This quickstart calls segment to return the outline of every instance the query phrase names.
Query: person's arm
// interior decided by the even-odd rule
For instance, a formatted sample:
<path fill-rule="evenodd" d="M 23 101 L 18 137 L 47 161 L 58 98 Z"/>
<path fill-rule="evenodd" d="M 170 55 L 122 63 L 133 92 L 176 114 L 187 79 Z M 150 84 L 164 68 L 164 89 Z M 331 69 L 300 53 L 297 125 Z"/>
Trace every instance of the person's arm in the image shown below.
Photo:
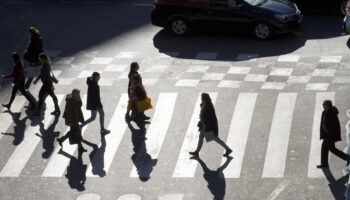
<path fill-rule="evenodd" d="M 7 75 L 4 75 L 1 77 L 6 78 L 10 78 L 15 76 L 16 72 L 18 73 L 18 68 L 16 65 L 13 69 L 12 73 Z"/>

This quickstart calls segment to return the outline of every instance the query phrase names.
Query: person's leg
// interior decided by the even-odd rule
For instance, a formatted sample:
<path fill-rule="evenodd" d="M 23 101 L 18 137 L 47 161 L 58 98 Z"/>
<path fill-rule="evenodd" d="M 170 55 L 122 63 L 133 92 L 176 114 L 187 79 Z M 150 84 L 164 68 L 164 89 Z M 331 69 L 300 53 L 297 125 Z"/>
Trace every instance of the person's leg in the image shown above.
<path fill-rule="evenodd" d="M 47 89 L 47 93 L 50 95 L 53 100 L 55 107 L 55 111 L 50 114 L 57 115 L 55 114 L 59 115 L 60 113 L 60 109 L 59 107 L 57 98 L 54 92 L 54 90 L 53 92 L 49 86 Z"/>
<path fill-rule="evenodd" d="M 199 152 L 201 149 L 203 144 L 205 131 L 203 130 L 201 130 L 199 136 L 199 138 L 196 150 L 195 151 L 195 152 Z"/>
<path fill-rule="evenodd" d="M 29 77 L 26 82 L 25 84 L 25 88 L 28 89 L 29 89 L 30 86 L 33 80 L 33 77 Z"/>
<path fill-rule="evenodd" d="M 46 90 L 44 85 L 43 85 L 40 90 L 39 93 L 39 101 L 36 113 L 34 114 L 36 115 L 40 115 L 41 110 L 46 96 Z"/>
<path fill-rule="evenodd" d="M 223 147 L 226 149 L 224 150 L 229 150 L 230 148 L 226 145 L 224 141 L 222 141 L 219 137 L 215 137 L 214 140 Z"/>
<path fill-rule="evenodd" d="M 321 165 L 323 166 L 327 166 L 329 165 L 328 162 L 329 149 L 328 144 L 326 140 L 323 140 L 321 150 Z"/>
<path fill-rule="evenodd" d="M 13 86 L 10 99 L 8 104 L 3 104 L 3 106 L 9 109 L 10 109 L 13 102 L 16 96 L 16 94 L 19 88 L 17 86 Z"/>
<path fill-rule="evenodd" d="M 90 118 L 84 121 L 81 125 L 81 127 L 82 127 L 91 122 L 95 120 L 97 113 L 97 111 L 95 110 L 91 110 L 91 114 Z"/>
<path fill-rule="evenodd" d="M 342 151 L 341 151 L 335 147 L 335 143 L 334 142 L 330 142 L 328 146 L 329 150 L 330 151 L 337 156 L 342 159 L 347 161 L 349 159 L 349 155 L 348 155 Z"/>
<path fill-rule="evenodd" d="M 21 92 L 26 99 L 30 102 L 32 108 L 32 106 L 35 106 L 36 102 L 35 104 L 35 99 L 34 101 L 32 97 L 31 99 L 31 97 L 25 89 L 23 85 L 19 87 L 20 92 Z"/>
<path fill-rule="evenodd" d="M 99 115 L 100 119 L 99 117 L 100 123 L 100 127 L 102 131 L 104 128 L 104 112 L 103 108 L 98 108 L 97 110 L 99 113 Z"/>

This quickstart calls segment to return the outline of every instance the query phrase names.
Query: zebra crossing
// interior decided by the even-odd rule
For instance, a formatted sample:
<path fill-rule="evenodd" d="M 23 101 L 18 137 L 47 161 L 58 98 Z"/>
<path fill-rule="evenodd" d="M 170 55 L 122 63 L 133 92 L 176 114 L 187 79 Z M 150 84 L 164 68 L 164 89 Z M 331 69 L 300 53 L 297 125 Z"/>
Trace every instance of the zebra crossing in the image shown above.
<path fill-rule="evenodd" d="M 290 92 L 274 93 L 272 98 L 276 99 L 271 120 L 269 130 L 268 142 L 265 155 L 265 163 L 261 166 L 262 170 L 261 178 L 283 178 L 285 174 L 287 155 L 293 119 L 300 117 L 300 113 L 294 113 L 295 109 L 298 105 L 298 93 Z M 249 144 L 248 142 L 251 128 L 254 124 L 253 118 L 257 103 L 261 100 L 260 96 L 265 94 L 250 92 L 237 93 L 235 107 L 225 108 L 233 111 L 229 128 L 227 133 L 220 132 L 220 137 L 225 138 L 227 143 L 232 149 L 234 158 L 223 171 L 220 175 L 225 178 L 241 178 L 242 167 L 244 162 L 250 162 L 244 156 Z M 168 130 L 174 116 L 174 112 L 177 108 L 177 100 L 184 97 L 176 92 L 160 93 L 154 98 L 154 113 L 147 131 L 147 139 L 145 143 L 147 147 L 147 152 L 153 159 L 157 159 L 162 152 L 164 140 L 167 136 Z M 47 101 L 47 106 L 42 123 L 28 127 L 25 131 L 25 136 L 22 142 L 16 148 L 0 170 L 0 177 L 20 177 L 37 146 L 40 142 L 40 138 L 35 135 L 40 132 L 42 127 L 47 128 L 53 120 L 53 116 L 49 114 L 54 108 L 52 101 Z M 189 151 L 193 151 L 197 144 L 199 135 L 197 125 L 199 118 L 201 96 L 199 92 L 196 101 L 187 103 L 193 108 L 192 115 L 189 121 L 185 121 L 179 126 L 184 126 L 187 130 L 182 141 L 182 145 L 173 156 L 178 155 L 177 160 L 172 172 L 172 178 L 194 178 L 198 163 L 190 158 Z M 114 106 L 112 117 L 108 126 L 111 132 L 99 146 L 104 148 L 103 157 L 103 169 L 108 176 L 113 161 L 122 166 L 116 155 L 127 129 L 124 117 L 128 99 L 127 94 L 123 93 L 118 97 L 119 101 Z M 320 120 L 323 100 L 330 99 L 336 103 L 336 92 L 319 92 L 315 93 L 307 93 L 307 95 L 313 95 L 315 108 L 314 112 L 301 113 L 305 115 L 313 115 L 311 138 L 310 151 L 304 154 L 309 154 L 307 174 L 307 178 L 323 178 L 324 174 L 316 166 L 320 160 L 321 141 L 319 139 Z M 62 177 L 69 164 L 69 158 L 59 153 L 61 148 L 56 142 L 55 148 L 40 177 Z M 86 175 L 88 177 L 98 177 L 97 173 L 93 171 L 94 164 L 101 162 L 101 156 L 95 156 L 91 158 Z M 0 117 L 7 126 L 0 126 L 3 132 L 11 126 L 12 118 L 4 111 Z M 64 152 L 73 155 L 77 149 L 77 145 L 69 145 L 69 141 L 64 141 L 63 146 Z M 23 97 L 19 96 L 14 103 L 13 112 L 19 112 L 25 103 Z M 224 94 L 213 91 L 210 95 L 214 105 Z M 140 177 L 134 164 L 130 170 L 129 177 Z M 59 105 L 63 102 L 64 94 L 57 94 Z M 82 133 L 84 137 L 90 127 L 88 125 L 83 128 Z M 83 108 L 83 116 L 89 116 L 89 112 Z M 217 108 L 216 112 L 219 116 L 222 110 Z M 83 95 L 83 102 L 86 102 L 86 95 Z M 227 159 L 223 158 L 220 163 L 224 163 Z M 151 176 L 157 176 L 156 172 Z"/>

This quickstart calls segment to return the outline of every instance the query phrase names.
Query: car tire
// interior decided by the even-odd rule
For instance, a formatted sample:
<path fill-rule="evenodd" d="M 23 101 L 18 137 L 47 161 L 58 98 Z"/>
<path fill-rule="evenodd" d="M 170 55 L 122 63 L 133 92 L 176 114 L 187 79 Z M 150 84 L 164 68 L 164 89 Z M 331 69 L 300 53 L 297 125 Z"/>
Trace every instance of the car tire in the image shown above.
<path fill-rule="evenodd" d="M 337 13 L 338 15 L 343 17 L 344 16 L 347 14 L 346 11 L 348 3 L 348 0 L 340 0 L 337 7 Z"/>
<path fill-rule="evenodd" d="M 186 18 L 178 17 L 174 17 L 176 18 L 172 18 L 169 22 L 167 28 L 171 33 L 177 36 L 182 36 L 188 33 L 189 27 L 188 20 L 184 19 Z"/>
<path fill-rule="evenodd" d="M 256 38 L 260 40 L 265 40 L 269 39 L 274 35 L 274 31 L 272 27 L 267 23 L 263 21 L 259 21 L 259 22 L 254 23 L 252 27 L 252 32 L 255 37 Z"/>

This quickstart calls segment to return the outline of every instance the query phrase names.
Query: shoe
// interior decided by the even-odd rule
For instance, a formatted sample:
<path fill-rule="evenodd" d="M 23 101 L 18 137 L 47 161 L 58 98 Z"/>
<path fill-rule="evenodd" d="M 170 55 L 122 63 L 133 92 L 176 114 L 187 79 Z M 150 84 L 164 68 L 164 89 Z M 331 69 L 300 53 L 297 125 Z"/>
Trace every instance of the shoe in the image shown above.
<path fill-rule="evenodd" d="M 324 165 L 320 164 L 322 165 L 317 165 L 317 168 L 329 168 L 329 165 Z"/>
<path fill-rule="evenodd" d="M 50 114 L 53 115 L 59 116 L 60 114 L 60 110 L 55 110 L 55 111 Z"/>
<path fill-rule="evenodd" d="M 350 156 L 349 156 L 346 161 L 346 165 L 347 167 L 350 163 Z"/>
<path fill-rule="evenodd" d="M 102 129 L 101 132 L 102 135 L 106 135 L 110 133 L 110 130 L 104 129 Z"/>
<path fill-rule="evenodd" d="M 78 151 L 83 152 L 87 152 L 87 149 L 83 148 L 79 148 Z"/>
<path fill-rule="evenodd" d="M 61 138 L 57 138 L 57 140 L 59 144 L 61 147 L 62 149 L 62 139 Z"/>
<path fill-rule="evenodd" d="M 10 104 L 2 104 L 2 106 L 10 110 L 11 106 Z"/>
<path fill-rule="evenodd" d="M 30 107 L 29 105 L 28 110 L 31 110 L 35 108 L 37 106 L 34 104 L 30 104 Z"/>
<path fill-rule="evenodd" d="M 223 153 L 224 158 L 225 157 L 229 156 L 230 153 L 231 155 L 232 151 L 231 149 L 227 149 L 224 155 Z"/>
<path fill-rule="evenodd" d="M 195 151 L 193 152 L 189 152 L 190 155 L 195 156 L 199 156 L 199 152 Z"/>

